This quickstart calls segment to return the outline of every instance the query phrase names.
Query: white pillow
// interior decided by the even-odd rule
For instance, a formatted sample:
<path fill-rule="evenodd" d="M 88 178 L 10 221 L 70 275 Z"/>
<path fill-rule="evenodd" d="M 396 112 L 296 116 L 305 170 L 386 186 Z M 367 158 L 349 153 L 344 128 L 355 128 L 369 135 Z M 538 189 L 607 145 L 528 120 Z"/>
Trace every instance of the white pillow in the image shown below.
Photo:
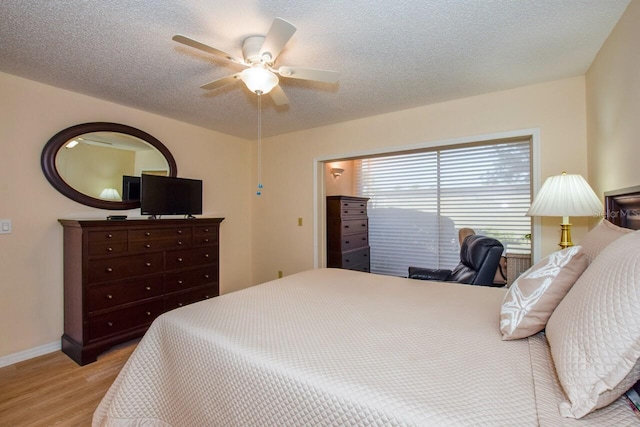
<path fill-rule="evenodd" d="M 530 336 L 543 330 L 549 318 L 562 299 L 587 267 L 589 261 L 582 251 L 580 246 L 574 246 L 553 253 L 526 271 L 512 284 L 503 301 L 501 309 L 500 326 L 503 341 L 522 338 Z"/>
<path fill-rule="evenodd" d="M 550 317 L 546 329 L 552 356 L 560 382 L 569 400 L 560 404 L 560 412 L 564 417 L 580 418 L 592 411 L 612 402 L 640 379 L 640 366 L 637 362 L 640 357 L 640 232 L 633 232 L 617 239 L 602 250 L 578 280 Z"/>

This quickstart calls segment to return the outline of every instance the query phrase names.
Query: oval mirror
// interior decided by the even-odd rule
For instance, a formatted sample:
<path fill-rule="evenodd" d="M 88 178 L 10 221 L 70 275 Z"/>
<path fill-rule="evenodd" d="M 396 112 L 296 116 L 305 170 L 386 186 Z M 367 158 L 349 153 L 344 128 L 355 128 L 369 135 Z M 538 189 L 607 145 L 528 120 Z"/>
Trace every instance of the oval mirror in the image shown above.
<path fill-rule="evenodd" d="M 129 126 L 115 123 L 96 122 L 77 125 L 63 130 L 55 135 L 46 143 L 41 156 L 41 164 L 44 175 L 54 188 L 74 201 L 96 208 L 112 210 L 136 209 L 140 207 L 139 192 L 140 176 L 145 173 L 175 177 L 177 173 L 176 163 L 170 151 L 157 139 L 145 132 Z"/>

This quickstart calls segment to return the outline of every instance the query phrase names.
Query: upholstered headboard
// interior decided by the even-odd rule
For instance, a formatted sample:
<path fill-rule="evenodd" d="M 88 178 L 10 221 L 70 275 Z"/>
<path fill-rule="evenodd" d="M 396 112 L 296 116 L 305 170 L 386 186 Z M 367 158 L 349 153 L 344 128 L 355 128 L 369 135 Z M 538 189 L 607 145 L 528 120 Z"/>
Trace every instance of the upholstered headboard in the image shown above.
<path fill-rule="evenodd" d="M 619 226 L 636 230 L 640 229 L 640 186 L 635 186 L 622 189 L 605 192 L 605 199 L 606 219 Z"/>

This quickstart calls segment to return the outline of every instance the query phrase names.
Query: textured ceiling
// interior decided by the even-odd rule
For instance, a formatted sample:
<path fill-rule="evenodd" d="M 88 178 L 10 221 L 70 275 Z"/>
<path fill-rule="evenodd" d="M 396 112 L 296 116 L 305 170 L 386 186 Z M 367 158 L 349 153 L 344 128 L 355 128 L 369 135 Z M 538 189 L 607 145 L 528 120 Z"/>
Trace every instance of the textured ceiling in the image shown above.
<path fill-rule="evenodd" d="M 298 28 L 275 64 L 337 70 L 341 74 L 336 85 L 281 78 L 281 85 L 291 102 L 285 107 L 276 107 L 269 97 L 263 98 L 263 135 L 270 136 L 485 93 L 584 74 L 630 0 L 296 0 L 180 0 L 0 0 L 0 71 L 166 116 L 244 138 L 255 139 L 257 131 L 257 99 L 240 81 L 215 91 L 203 91 L 199 86 L 243 68 L 172 41 L 170 37 L 180 33 L 240 57 L 242 41 L 249 35 L 266 35 L 274 17 L 282 17 Z"/>

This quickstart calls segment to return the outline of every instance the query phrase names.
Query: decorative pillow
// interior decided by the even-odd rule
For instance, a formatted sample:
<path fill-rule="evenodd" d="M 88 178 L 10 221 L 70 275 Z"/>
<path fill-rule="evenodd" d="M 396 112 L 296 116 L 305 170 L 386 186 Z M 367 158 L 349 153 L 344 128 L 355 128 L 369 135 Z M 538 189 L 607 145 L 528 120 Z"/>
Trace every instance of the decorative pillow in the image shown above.
<path fill-rule="evenodd" d="M 628 234 L 616 240 L 603 250 L 578 280 L 550 317 L 546 331 L 558 377 L 569 401 L 560 403 L 560 412 L 564 417 L 579 418 L 612 402 L 640 379 L 640 289 L 640 231 Z"/>
<path fill-rule="evenodd" d="M 511 340 L 527 337 L 543 330 L 550 316 L 562 299 L 587 267 L 588 261 L 580 246 L 575 246 L 553 253 L 526 271 L 514 281 L 504 298 L 501 310 L 500 326 L 503 340 Z"/>
<path fill-rule="evenodd" d="M 629 233 L 633 232 L 633 230 L 620 227 L 606 220 L 602 220 L 599 224 L 587 233 L 581 240 L 580 244 L 590 263 L 591 263 L 604 248 L 617 239 Z"/>

